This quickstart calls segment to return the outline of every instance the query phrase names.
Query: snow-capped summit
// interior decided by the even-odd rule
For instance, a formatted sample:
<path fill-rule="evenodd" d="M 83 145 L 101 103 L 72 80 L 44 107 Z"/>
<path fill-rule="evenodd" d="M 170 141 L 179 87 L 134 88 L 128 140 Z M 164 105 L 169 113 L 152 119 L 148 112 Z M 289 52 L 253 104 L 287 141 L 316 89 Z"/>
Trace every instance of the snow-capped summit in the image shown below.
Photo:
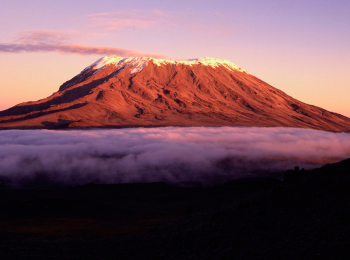
<path fill-rule="evenodd" d="M 85 69 L 90 69 L 99 70 L 103 68 L 108 65 L 112 65 L 119 69 L 122 68 L 130 68 L 132 74 L 142 71 L 142 70 L 150 61 L 154 64 L 158 66 L 169 64 L 173 65 L 174 67 L 178 65 L 186 65 L 191 66 L 198 65 L 209 66 L 215 68 L 219 66 L 223 66 L 231 70 L 245 71 L 243 69 L 227 60 L 223 60 L 219 59 L 206 57 L 195 59 L 180 60 L 168 59 L 158 59 L 150 57 L 130 57 L 128 58 L 116 56 L 107 56 L 98 60 L 94 63 Z"/>

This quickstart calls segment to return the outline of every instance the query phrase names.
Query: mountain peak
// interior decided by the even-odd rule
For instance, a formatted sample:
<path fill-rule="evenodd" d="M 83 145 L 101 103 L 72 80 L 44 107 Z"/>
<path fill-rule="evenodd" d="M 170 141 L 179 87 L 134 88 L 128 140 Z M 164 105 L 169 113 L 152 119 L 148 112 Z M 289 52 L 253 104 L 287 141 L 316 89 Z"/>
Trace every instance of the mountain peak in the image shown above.
<path fill-rule="evenodd" d="M 231 70 L 237 70 L 242 72 L 246 72 L 243 69 L 227 60 L 223 60 L 215 58 L 206 57 L 194 59 L 158 59 L 150 57 L 130 57 L 110 56 L 106 56 L 101 58 L 94 63 L 87 67 L 85 70 L 91 69 L 96 70 L 100 70 L 108 65 L 112 65 L 116 67 L 124 68 L 129 67 L 131 68 L 131 74 L 139 72 L 151 61 L 156 65 L 159 66 L 170 64 L 174 66 L 181 65 L 193 66 L 197 65 L 208 66 L 215 68 L 221 66 Z"/>
<path fill-rule="evenodd" d="M 47 98 L 34 102 L 23 103 L 4 111 L 0 112 L 0 127 L 7 128 L 50 128 L 81 127 L 119 127 L 142 126 L 253 126 L 264 127 L 281 126 L 309 128 L 332 131 L 350 131 L 350 119 L 314 106 L 309 105 L 295 99 L 248 73 L 229 61 L 206 57 L 197 59 L 182 60 L 160 59 L 149 57 L 130 57 L 108 56 L 100 59 L 86 68 L 81 73 L 64 83 L 57 92 Z"/>

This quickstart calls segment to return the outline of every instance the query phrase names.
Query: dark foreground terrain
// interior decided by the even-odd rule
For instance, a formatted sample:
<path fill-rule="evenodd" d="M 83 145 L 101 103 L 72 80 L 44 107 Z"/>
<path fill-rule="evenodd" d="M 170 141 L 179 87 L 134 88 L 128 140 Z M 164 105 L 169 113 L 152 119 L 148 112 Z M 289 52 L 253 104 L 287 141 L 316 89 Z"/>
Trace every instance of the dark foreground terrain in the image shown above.
<path fill-rule="evenodd" d="M 176 187 L 161 183 L 108 185 L 91 185 L 61 188 L 41 189 L 9 189 L 3 185 L 0 190 L 0 259 L 204 259 L 350 259 L 350 159 L 337 164 L 329 165 L 313 171 L 290 171 L 286 173 L 284 182 L 274 179 L 266 178 L 244 179 L 213 187 Z"/>

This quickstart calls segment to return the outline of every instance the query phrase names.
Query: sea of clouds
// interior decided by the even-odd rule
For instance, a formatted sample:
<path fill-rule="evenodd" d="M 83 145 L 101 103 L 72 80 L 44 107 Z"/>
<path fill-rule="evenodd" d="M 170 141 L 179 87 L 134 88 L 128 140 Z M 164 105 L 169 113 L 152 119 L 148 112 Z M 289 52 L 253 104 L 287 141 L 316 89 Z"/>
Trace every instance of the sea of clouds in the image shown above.
<path fill-rule="evenodd" d="M 297 167 L 311 169 L 329 163 L 336 162 L 350 157 L 350 135 L 345 133 L 333 133 L 307 129 L 285 128 L 231 127 L 166 127 L 164 128 L 140 128 L 101 130 L 73 130 L 61 131 L 39 130 L 12 130 L 0 131 L 0 181 L 10 183 L 17 186 L 39 180 L 66 185 L 74 185 L 92 183 L 114 183 L 163 181 L 169 183 L 197 182 L 207 184 L 243 177 L 269 175 L 280 176 L 283 171 Z"/>

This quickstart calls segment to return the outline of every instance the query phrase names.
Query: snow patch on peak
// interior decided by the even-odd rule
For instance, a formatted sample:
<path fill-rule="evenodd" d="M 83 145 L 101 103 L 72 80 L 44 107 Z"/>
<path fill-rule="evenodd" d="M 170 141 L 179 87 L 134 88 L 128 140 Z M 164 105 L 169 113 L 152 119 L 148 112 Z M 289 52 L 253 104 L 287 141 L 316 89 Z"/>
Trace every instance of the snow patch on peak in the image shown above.
<path fill-rule="evenodd" d="M 102 68 L 106 66 L 107 65 L 112 64 L 116 65 L 120 63 L 122 61 L 126 59 L 126 58 L 115 56 L 107 56 L 98 60 L 90 66 L 88 67 L 92 68 L 92 67 L 97 70 Z"/>
<path fill-rule="evenodd" d="M 134 58 L 139 60 L 133 61 L 132 66 L 133 66 L 131 71 L 129 72 L 132 74 L 142 71 L 142 70 L 146 65 L 150 59 L 151 58 Z"/>
<path fill-rule="evenodd" d="M 118 69 L 130 67 L 131 65 L 131 74 L 133 74 L 141 71 L 149 60 L 151 59 L 147 57 L 140 57 L 142 58 L 136 57 L 132 57 L 128 58 L 116 56 L 107 56 L 98 60 L 94 63 L 86 68 L 87 69 L 91 69 L 91 68 L 95 70 L 94 74 L 108 65 L 112 65 L 118 68 Z"/>
<path fill-rule="evenodd" d="M 158 59 L 154 59 L 152 58 L 153 63 L 159 66 L 166 64 L 173 64 L 175 68 L 179 64 L 190 66 L 198 65 L 209 66 L 215 68 L 221 66 L 223 66 L 231 70 L 236 70 L 240 71 L 245 72 L 243 69 L 227 60 L 223 60 L 214 58 L 207 57 L 203 57 L 203 58 L 194 59 L 180 60 Z"/>
<path fill-rule="evenodd" d="M 154 65 L 160 66 L 170 64 L 174 66 L 174 69 L 178 65 L 183 65 L 192 66 L 196 65 L 209 66 L 215 68 L 222 66 L 232 71 L 238 71 L 245 72 L 243 69 L 227 60 L 223 60 L 219 59 L 206 57 L 202 58 L 194 59 L 181 60 L 161 59 L 157 59 L 149 57 L 130 57 L 128 58 L 116 56 L 107 56 L 98 60 L 94 63 L 85 69 L 94 69 L 95 73 L 102 69 L 108 65 L 112 65 L 119 69 L 123 69 L 129 67 L 131 67 L 130 73 L 133 74 L 142 71 L 149 61 L 152 61 Z"/>

